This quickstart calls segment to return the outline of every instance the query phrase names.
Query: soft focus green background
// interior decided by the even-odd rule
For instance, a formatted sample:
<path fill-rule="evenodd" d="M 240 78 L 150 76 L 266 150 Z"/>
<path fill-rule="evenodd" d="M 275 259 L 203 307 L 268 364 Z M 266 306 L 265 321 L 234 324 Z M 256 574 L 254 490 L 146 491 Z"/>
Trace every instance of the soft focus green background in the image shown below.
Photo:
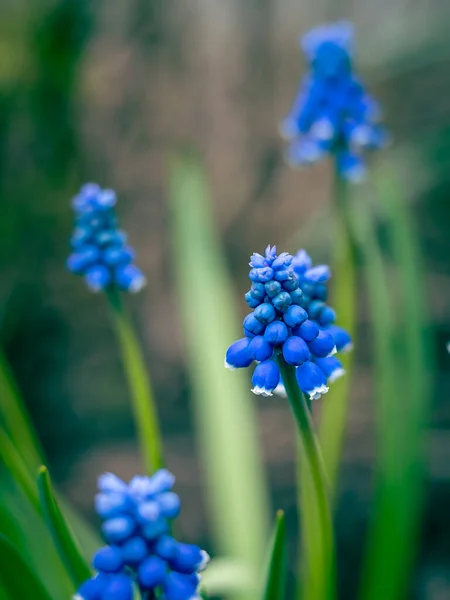
<path fill-rule="evenodd" d="M 276 126 L 289 106 L 305 66 L 297 46 L 297 34 L 328 18 L 350 18 L 357 27 L 357 65 L 371 89 L 383 104 L 394 142 L 386 157 L 399 177 L 415 220 L 426 269 L 426 285 L 432 324 L 431 337 L 437 365 L 429 392 L 433 407 L 428 447 L 429 476 L 426 511 L 411 598 L 434 600 L 450 598 L 450 358 L 444 347 L 450 336 L 449 226 L 450 222 L 450 5 L 442 1 L 368 0 L 321 3 L 286 0 L 142 0 L 91 2 L 82 1 L 2 0 L 0 8 L 0 307 L 2 340 L 48 455 L 55 479 L 80 510 L 91 519 L 96 476 L 106 469 L 128 478 L 140 469 L 127 390 L 103 298 L 89 294 L 80 280 L 66 273 L 64 266 L 71 226 L 70 198 L 84 180 L 93 180 L 116 189 L 120 199 L 118 211 L 149 280 L 146 290 L 130 302 L 155 388 L 169 467 L 175 472 L 184 507 L 180 526 L 186 540 L 209 545 L 210 529 L 202 501 L 204 482 L 198 459 L 190 408 L 191 396 L 177 303 L 174 298 L 168 199 L 168 161 L 179 144 L 192 144 L 203 154 L 212 188 L 217 229 L 235 285 L 236 307 L 244 315 L 248 255 L 272 242 L 291 252 L 304 245 L 316 261 L 331 261 L 329 208 L 331 176 L 327 163 L 298 173 L 285 168 Z M 348 434 L 340 487 L 337 525 L 342 597 L 353 599 L 366 526 L 371 511 L 374 446 L 368 318 L 361 276 L 360 332 Z M 271 484 L 273 507 L 286 510 L 291 548 L 295 545 L 296 504 L 293 430 L 285 399 L 257 399 L 262 446 Z"/>

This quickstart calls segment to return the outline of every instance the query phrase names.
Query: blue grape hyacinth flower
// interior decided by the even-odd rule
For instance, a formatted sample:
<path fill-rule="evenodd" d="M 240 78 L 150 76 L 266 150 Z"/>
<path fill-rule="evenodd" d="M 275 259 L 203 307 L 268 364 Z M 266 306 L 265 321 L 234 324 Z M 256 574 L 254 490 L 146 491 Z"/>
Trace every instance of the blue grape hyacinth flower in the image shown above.
<path fill-rule="evenodd" d="M 170 535 L 170 521 L 178 516 L 181 506 L 179 497 L 172 490 L 176 478 L 168 471 L 161 469 L 151 476 L 136 476 L 128 484 L 113 474 L 107 473 L 100 476 L 98 483 L 99 492 L 95 500 L 96 511 L 103 521 L 102 533 L 107 545 L 97 551 L 91 563 L 97 574 L 82 584 L 75 595 L 73 600 L 133 600 L 134 588 L 138 589 L 144 598 L 156 596 L 162 600 L 200 600 L 198 589 L 201 571 L 205 568 L 209 560 L 208 554 L 198 546 L 179 542 Z"/>
<path fill-rule="evenodd" d="M 337 352 L 346 352 L 352 349 L 352 341 L 350 336 L 346 330 L 336 325 L 336 312 L 327 304 L 328 294 L 327 284 L 331 276 L 331 272 L 329 266 L 325 265 L 319 265 L 313 266 L 312 260 L 305 250 L 301 249 L 297 253 L 293 258 L 292 266 L 303 292 L 303 306 L 308 313 L 309 319 L 321 329 L 332 336 L 336 346 Z"/>
<path fill-rule="evenodd" d="M 225 367 L 232 369 L 249 367 L 255 360 L 257 364 L 252 379 L 254 394 L 268 396 L 283 390 L 280 372 L 276 359 L 281 354 L 285 362 L 295 367 L 299 388 L 312 399 L 316 399 L 328 391 L 327 382 L 335 379 L 341 366 L 339 361 L 328 362 L 337 350 L 335 338 L 329 328 L 334 324 L 335 314 L 328 307 L 320 313 L 317 307 L 310 313 L 312 303 L 316 298 L 309 288 L 303 289 L 312 273 L 317 280 L 312 283 L 322 286 L 330 275 L 321 268 L 313 269 L 311 265 L 298 275 L 295 269 L 294 257 L 285 252 L 277 255 L 276 247 L 268 246 L 264 255 L 252 254 L 249 277 L 252 283 L 249 292 L 244 296 L 252 311 L 243 320 L 244 337 L 233 343 L 226 352 Z M 326 298 L 326 293 L 319 287 L 322 296 Z"/>
<path fill-rule="evenodd" d="M 303 79 L 291 110 L 280 125 L 280 134 L 290 142 L 287 152 L 287 160 L 293 166 L 300 166 L 310 164 L 322 159 L 328 154 L 336 155 L 337 170 L 344 179 L 354 182 L 359 182 L 365 179 L 364 152 L 382 148 L 390 141 L 385 130 L 380 126 L 381 112 L 379 105 L 367 91 L 359 78 L 354 74 L 353 63 L 353 49 L 354 33 L 352 25 L 344 21 L 320 26 L 312 30 L 300 39 L 300 44 L 307 57 L 309 64 L 309 72 Z"/>
<path fill-rule="evenodd" d="M 122 230 L 118 229 L 115 211 L 116 197 L 114 191 L 107 189 L 102 189 L 96 184 L 90 183 L 83 186 L 71 203 L 75 214 L 75 225 L 71 240 L 72 252 L 67 260 L 67 267 L 70 272 L 83 276 L 89 288 L 95 292 L 100 292 L 111 286 L 115 286 L 124 291 L 135 293 L 142 289 L 146 282 L 145 276 L 133 262 L 135 257 L 135 252 L 127 243 L 127 236 Z"/>

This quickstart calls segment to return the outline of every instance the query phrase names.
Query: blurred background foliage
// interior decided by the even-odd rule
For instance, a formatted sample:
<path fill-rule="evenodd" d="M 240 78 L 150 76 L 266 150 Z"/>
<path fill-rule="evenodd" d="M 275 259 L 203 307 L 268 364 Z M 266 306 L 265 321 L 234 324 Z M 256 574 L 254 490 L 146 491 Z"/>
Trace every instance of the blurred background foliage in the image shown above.
<path fill-rule="evenodd" d="M 431 317 L 431 339 L 436 358 L 429 391 L 432 407 L 427 458 L 429 467 L 425 517 L 410 598 L 440 600 L 450 596 L 450 392 L 449 357 L 444 347 L 450 336 L 449 222 L 450 218 L 450 40 L 447 29 L 450 5 L 440 0 L 422 3 L 417 0 L 348 0 L 318 3 L 293 0 L 140 0 L 97 2 L 70 0 L 2 0 L 0 26 L 0 311 L 2 343 L 48 456 L 55 480 L 80 511 L 93 521 L 93 497 L 97 473 L 108 469 L 128 478 L 140 468 L 126 386 L 103 298 L 94 296 L 64 268 L 72 217 L 68 201 L 80 184 L 88 179 L 118 190 L 119 215 L 139 253 L 139 263 L 148 276 L 148 288 L 130 302 L 154 384 L 169 467 L 176 475 L 184 506 L 181 525 L 185 538 L 208 548 L 211 532 L 202 501 L 204 487 L 190 407 L 193 399 L 174 288 L 168 206 L 168 159 L 176 147 L 187 142 L 203 153 L 213 194 L 215 226 L 235 283 L 236 309 L 244 315 L 248 255 L 272 242 L 292 252 L 302 244 L 317 262 L 331 260 L 329 209 L 331 177 L 330 164 L 295 173 L 284 166 L 276 125 L 287 109 L 305 66 L 297 46 L 297 35 L 327 18 L 350 18 L 357 27 L 357 66 L 382 105 L 395 143 L 384 158 L 396 172 L 412 212 L 425 265 L 427 298 Z M 359 337 L 348 431 L 338 499 L 337 524 L 342 597 L 353 599 L 358 582 L 355 578 L 372 503 L 374 445 L 370 339 L 367 307 L 360 275 Z M 285 400 L 274 398 L 257 402 L 261 443 L 270 483 L 273 507 L 285 510 L 290 551 L 295 547 L 296 498 L 294 470 L 295 452 L 293 431 Z"/>

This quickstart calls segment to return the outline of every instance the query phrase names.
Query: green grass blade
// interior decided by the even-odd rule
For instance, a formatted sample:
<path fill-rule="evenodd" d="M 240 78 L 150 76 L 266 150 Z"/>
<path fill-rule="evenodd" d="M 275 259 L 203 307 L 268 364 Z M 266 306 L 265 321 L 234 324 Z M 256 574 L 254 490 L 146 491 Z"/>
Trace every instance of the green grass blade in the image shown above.
<path fill-rule="evenodd" d="M 40 508 L 39 498 L 37 488 L 34 480 L 31 476 L 27 465 L 15 445 L 4 430 L 0 429 L 0 460 L 5 466 L 10 473 L 12 477 L 20 487 L 32 506 L 39 512 Z"/>
<path fill-rule="evenodd" d="M 398 409 L 394 406 L 388 407 L 379 415 L 380 443 L 385 450 L 381 457 L 377 499 L 370 537 L 370 545 L 366 559 L 365 578 L 363 582 L 363 599 L 374 600 L 381 595 L 388 600 L 405 597 L 412 565 L 417 547 L 417 539 L 423 496 L 425 445 L 425 433 L 429 403 L 427 391 L 427 348 L 425 335 L 426 323 L 420 273 L 420 260 L 418 256 L 410 217 L 391 178 L 383 173 L 376 180 L 378 196 L 388 222 L 388 234 L 398 272 L 397 281 L 400 289 L 401 315 L 396 337 L 397 371 L 402 379 L 397 388 L 403 399 Z M 387 549 L 385 541 L 387 534 L 390 541 Z M 392 398 L 393 402 L 398 404 L 398 398 Z"/>
<path fill-rule="evenodd" d="M 374 516 L 370 525 L 368 546 L 362 583 L 361 598 L 365 600 L 377 600 L 381 597 L 391 600 L 396 600 L 402 596 L 386 595 L 397 572 L 402 569 L 403 557 L 398 555 L 396 542 L 402 535 L 403 527 L 402 484 L 404 475 L 399 454 L 399 423 L 403 427 L 405 412 L 403 403 L 399 402 L 397 380 L 399 372 L 397 358 L 393 341 L 393 313 L 391 303 L 391 290 L 388 285 L 382 257 L 374 229 L 374 220 L 369 206 L 361 199 L 353 204 L 353 223 L 365 264 L 365 274 L 372 320 L 376 390 L 375 402 L 377 426 L 377 466 Z"/>
<path fill-rule="evenodd" d="M 41 466 L 38 471 L 38 476 L 37 476 L 40 500 L 46 522 L 61 557 L 71 575 L 73 581 L 76 587 L 77 587 L 91 576 L 91 572 L 89 567 L 81 552 L 77 541 L 58 505 L 52 486 L 48 471 L 45 466 Z"/>
<path fill-rule="evenodd" d="M 16 600 L 28 598 L 33 598 L 33 600 L 52 600 L 50 596 L 42 585 L 37 575 L 33 572 L 25 560 L 17 549 L 4 535 L 0 534 L 0 563 L 2 567 L 0 570 L 0 587 L 3 591 L 5 595 L 3 597 L 9 600 Z"/>
<path fill-rule="evenodd" d="M 350 201 L 348 184 L 336 172 L 335 179 L 335 230 L 333 238 L 335 245 L 333 253 L 334 266 L 332 264 L 332 300 L 331 304 L 336 311 L 338 324 L 349 332 L 355 344 L 357 310 L 356 293 L 356 278 L 355 255 L 349 220 Z M 322 404 L 318 433 L 329 484 L 330 498 L 332 504 L 336 493 L 338 475 L 347 421 L 348 407 L 352 376 L 353 352 L 341 353 L 339 357 L 346 371 L 346 375 L 332 384 L 328 393 Z"/>
<path fill-rule="evenodd" d="M 0 418 L 24 459 L 26 464 L 32 473 L 36 470 L 43 460 L 43 453 L 33 427 L 31 423 L 25 407 L 20 393 L 17 388 L 14 378 L 7 360 L 3 352 L 0 347 Z"/>
<path fill-rule="evenodd" d="M 31 475 L 28 466 L 15 445 L 4 430 L 0 429 L 0 461 L 6 468 L 29 502 L 36 512 L 42 515 L 42 510 L 38 490 L 34 476 Z M 100 539 L 84 521 L 69 505 L 64 499 L 59 498 L 59 503 L 63 508 L 66 515 L 80 540 L 83 550 L 84 556 L 91 556 L 101 543 Z"/>
<path fill-rule="evenodd" d="M 30 567 L 37 575 L 41 582 L 52 598 L 70 598 L 74 588 L 69 576 L 56 551 L 53 542 L 42 518 L 31 505 L 9 473 L 4 469 L 0 469 L 0 531 L 20 552 Z"/>
<path fill-rule="evenodd" d="M 12 474 L 34 508 L 39 511 L 40 505 L 35 479 L 35 472 L 42 462 L 43 453 L 40 447 L 37 436 L 28 416 L 20 391 L 5 356 L 0 348 L 0 414 L 6 425 L 6 430 L 0 429 L 0 459 Z M 95 549 L 99 547 L 101 541 L 91 528 L 64 499 L 58 498 L 72 526 L 76 530 L 86 556 L 91 556 Z"/>
<path fill-rule="evenodd" d="M 265 585 L 261 600 L 283 600 L 285 592 L 285 579 L 286 575 L 285 571 L 286 565 L 286 531 L 285 516 L 283 511 L 278 511 L 272 540 L 270 546 L 270 552 Z"/>
<path fill-rule="evenodd" d="M 199 162 L 190 156 L 182 155 L 175 161 L 171 174 L 171 192 L 173 239 L 173 257 L 176 276 L 178 298 L 185 335 L 186 358 L 194 390 L 194 408 L 201 455 L 204 461 L 208 500 L 217 551 L 223 556 L 240 559 L 258 574 L 264 563 L 264 551 L 268 538 L 268 503 L 256 428 L 257 418 L 251 398 L 246 372 L 230 372 L 223 367 L 225 352 L 230 343 L 242 336 L 234 309 L 233 285 L 227 275 L 212 223 L 209 194 L 203 170 Z"/>
<path fill-rule="evenodd" d="M 130 390 L 135 423 L 138 435 L 142 458 L 147 473 L 152 473 L 163 466 L 163 457 L 162 444 L 158 421 L 156 405 L 151 386 L 148 370 L 143 357 L 139 343 L 130 320 L 127 314 L 119 291 L 114 289 L 109 291 L 107 295 L 115 329 L 120 346 L 124 366 Z"/>

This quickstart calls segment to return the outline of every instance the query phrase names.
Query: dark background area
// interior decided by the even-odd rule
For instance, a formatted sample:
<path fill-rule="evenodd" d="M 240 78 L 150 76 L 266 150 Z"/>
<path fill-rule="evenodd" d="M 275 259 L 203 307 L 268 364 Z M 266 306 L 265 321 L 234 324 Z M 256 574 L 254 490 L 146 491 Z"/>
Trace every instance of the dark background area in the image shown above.
<path fill-rule="evenodd" d="M 274 242 L 294 252 L 298 238 L 317 262 L 330 259 L 328 208 L 330 193 L 329 165 L 322 164 L 305 171 L 290 171 L 283 163 L 277 124 L 288 109 L 305 65 L 297 44 L 297 35 L 328 18 L 349 18 L 356 24 L 358 68 L 375 96 L 382 102 L 394 143 L 387 156 L 400 178 L 413 215 L 424 260 L 435 368 L 430 392 L 433 408 L 429 431 L 429 490 L 411 598 L 438 600 L 450 598 L 450 358 L 444 346 L 450 338 L 450 39 L 448 35 L 450 4 L 442 1 L 393 0 L 318 3 L 287 0 L 111 0 L 107 2 L 2 0 L 0 24 L 0 311 L 3 344 L 47 452 L 57 482 L 83 513 L 92 518 L 96 474 L 110 469 L 127 478 L 140 470 L 127 389 L 103 297 L 90 294 L 80 280 L 68 274 L 64 267 L 72 221 L 69 200 L 83 181 L 92 180 L 118 191 L 120 220 L 138 251 L 138 263 L 148 277 L 148 288 L 128 301 L 144 347 L 158 403 L 169 467 L 176 473 L 184 505 L 182 525 L 186 538 L 208 544 L 208 524 L 200 505 L 202 482 L 189 406 L 191 392 L 185 367 L 179 319 L 173 294 L 167 200 L 167 159 L 178 144 L 193 144 L 204 157 L 213 193 L 216 224 L 236 287 L 236 301 L 244 312 L 248 255 Z M 360 342 L 342 474 L 337 522 L 344 598 L 352 598 L 365 529 L 370 513 L 374 450 L 368 317 L 362 292 L 359 325 Z M 291 522 L 295 521 L 294 446 L 290 417 L 283 399 L 257 399 L 261 436 L 272 492 L 273 508 L 284 508 Z"/>

